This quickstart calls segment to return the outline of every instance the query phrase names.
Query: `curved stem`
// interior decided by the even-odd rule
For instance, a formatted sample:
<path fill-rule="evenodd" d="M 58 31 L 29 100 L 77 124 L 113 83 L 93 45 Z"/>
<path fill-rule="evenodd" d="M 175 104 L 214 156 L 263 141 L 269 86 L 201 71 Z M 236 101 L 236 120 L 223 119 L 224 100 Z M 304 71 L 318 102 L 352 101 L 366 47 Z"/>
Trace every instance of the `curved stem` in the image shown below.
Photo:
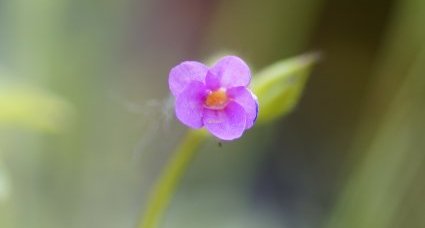
<path fill-rule="evenodd" d="M 189 131 L 175 152 L 173 156 L 165 167 L 162 174 L 157 181 L 149 196 L 146 208 L 141 217 L 139 225 L 140 228 L 156 228 L 159 224 L 159 222 L 178 184 L 194 155 L 196 150 L 206 137 L 205 133 L 198 131 Z"/>

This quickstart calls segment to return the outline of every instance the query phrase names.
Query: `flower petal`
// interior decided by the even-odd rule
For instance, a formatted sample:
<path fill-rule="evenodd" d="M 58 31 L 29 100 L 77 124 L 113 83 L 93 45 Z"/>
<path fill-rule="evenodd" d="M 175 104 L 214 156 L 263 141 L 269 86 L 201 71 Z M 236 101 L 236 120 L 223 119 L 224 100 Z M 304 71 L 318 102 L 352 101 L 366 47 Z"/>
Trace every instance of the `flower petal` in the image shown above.
<path fill-rule="evenodd" d="M 221 87 L 228 88 L 240 86 L 246 86 L 250 83 L 251 77 L 250 69 L 244 61 L 238 57 L 234 56 L 227 56 L 222 58 L 210 69 L 211 73 L 210 75 L 217 78 L 213 80 L 219 80 Z"/>
<path fill-rule="evenodd" d="M 208 69 L 208 67 L 201 63 L 193 61 L 185 61 L 171 69 L 169 76 L 169 87 L 173 95 L 177 97 L 186 87 L 189 84 L 193 81 L 197 81 L 204 82 Z"/>
<path fill-rule="evenodd" d="M 235 87 L 227 90 L 227 94 L 230 98 L 231 99 L 236 102 L 243 107 L 246 113 L 246 124 L 245 129 L 248 129 L 252 127 L 256 120 L 258 113 L 258 102 L 256 97 L 248 88 L 244 87 Z"/>
<path fill-rule="evenodd" d="M 241 137 L 245 129 L 246 121 L 246 115 L 245 111 L 242 106 L 235 102 L 231 101 L 227 105 L 225 109 L 221 110 L 215 110 L 205 109 L 204 111 L 203 122 L 208 131 L 211 132 L 215 136 L 223 140 L 232 140 Z"/>
<path fill-rule="evenodd" d="M 219 89 L 221 86 L 221 81 L 220 77 L 216 76 L 214 73 L 209 70 L 207 73 L 205 80 L 206 87 L 210 90 L 214 91 L 215 90 Z"/>
<path fill-rule="evenodd" d="M 193 81 L 179 94 L 176 100 L 175 105 L 175 110 L 177 118 L 184 124 L 192 128 L 199 128 L 203 126 L 202 118 L 204 109 L 203 105 L 203 101 L 206 95 L 206 90 L 205 85 L 201 82 L 197 81 Z"/>

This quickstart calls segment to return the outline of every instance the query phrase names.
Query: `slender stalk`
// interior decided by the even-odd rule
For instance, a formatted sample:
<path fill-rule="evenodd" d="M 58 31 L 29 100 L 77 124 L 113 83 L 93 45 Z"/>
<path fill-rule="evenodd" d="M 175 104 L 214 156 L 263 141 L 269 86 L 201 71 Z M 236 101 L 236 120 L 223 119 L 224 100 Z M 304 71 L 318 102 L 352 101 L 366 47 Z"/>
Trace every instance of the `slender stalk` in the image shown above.
<path fill-rule="evenodd" d="M 147 205 L 145 210 L 141 217 L 139 225 L 140 228 L 156 228 L 159 224 L 161 218 L 168 205 L 175 190 L 178 184 L 195 154 L 196 150 L 206 137 L 205 133 L 198 131 L 189 131 L 166 166 L 154 187 L 148 199 Z"/>

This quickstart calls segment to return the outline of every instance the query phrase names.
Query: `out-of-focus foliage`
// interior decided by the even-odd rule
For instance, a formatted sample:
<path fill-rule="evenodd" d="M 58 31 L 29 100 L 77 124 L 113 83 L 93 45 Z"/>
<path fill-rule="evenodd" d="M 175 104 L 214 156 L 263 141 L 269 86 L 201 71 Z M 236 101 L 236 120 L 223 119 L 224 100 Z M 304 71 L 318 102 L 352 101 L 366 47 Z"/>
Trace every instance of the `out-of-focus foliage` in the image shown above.
<path fill-rule="evenodd" d="M 3 80 L 0 86 L 0 130 L 9 129 L 29 130 L 33 132 L 39 132 L 58 133 L 62 131 L 73 122 L 74 112 L 71 105 L 63 99 L 53 94 L 29 85 L 24 85 L 21 83 L 13 83 Z M 3 162 L 3 153 L 1 149 L 3 145 L 0 142 L 0 211 L 2 211 L 0 226 L 4 226 L 8 227 L 14 224 L 12 215 L 14 211 L 7 207 L 12 207 L 12 201 L 9 199 L 13 191 L 16 190 L 12 184 L 10 173 L 7 166 Z M 8 136 L 7 132 L 2 135 L 7 139 Z M 2 140 L 3 143 L 9 143 L 9 142 Z"/>
<path fill-rule="evenodd" d="M 15 84 L 10 85 L 6 84 L 2 84 L 0 88 L 0 127 L 9 126 L 21 127 L 44 131 L 55 132 L 64 128 L 66 124 L 70 124 L 73 113 L 70 105 L 62 99 L 55 95 L 30 86 L 26 86 Z"/>
<path fill-rule="evenodd" d="M 425 197 L 423 145 L 424 88 L 423 79 L 425 27 L 425 0 L 385 0 L 363 1 L 341 0 L 242 0 L 220 1 L 176 0 L 133 0 L 111 1 L 81 0 L 0 0 L 0 65 L 12 73 L 0 82 L 0 157 L 6 196 L 0 203 L 0 228 L 28 228 L 135 227 L 141 210 L 146 204 L 148 193 L 186 129 L 171 118 L 174 113 L 166 108 L 162 100 L 168 95 L 167 80 L 169 68 L 184 60 L 200 60 L 225 49 L 245 59 L 254 71 L 280 60 L 317 50 L 324 56 L 319 65 L 297 72 L 300 80 L 275 76 L 291 68 L 285 63 L 263 73 L 269 78 L 257 92 L 261 104 L 259 122 L 286 114 L 285 119 L 268 124 L 258 124 L 237 142 L 220 144 L 211 137 L 200 149 L 190 165 L 164 218 L 163 227 L 206 228 L 226 227 L 263 228 L 289 227 L 352 228 L 423 228 Z M 272 89 L 288 82 L 295 86 L 281 94 Z M 305 81 L 304 73 L 310 77 L 301 97 L 299 92 Z M 281 102 L 284 96 L 292 97 L 288 103 Z M 11 81 L 25 84 L 5 84 Z M 297 107 L 293 110 L 293 101 L 297 101 Z"/>
<path fill-rule="evenodd" d="M 6 200 L 9 196 L 10 192 L 10 182 L 9 177 L 1 160 L 0 161 L 0 203 L 1 203 Z"/>
<path fill-rule="evenodd" d="M 415 217 L 416 210 L 414 205 L 418 202 L 408 200 L 410 194 L 415 191 L 419 191 L 425 187 L 422 181 L 422 174 L 425 163 L 424 143 L 425 127 L 424 117 L 425 109 L 423 102 L 425 95 L 425 68 L 423 63 L 425 59 L 425 48 L 415 59 L 399 90 L 392 101 L 387 113 L 384 114 L 379 127 L 371 143 L 365 150 L 365 156 L 356 168 L 347 184 L 333 215 L 328 227 L 333 228 L 344 227 L 351 228 L 364 227 L 385 228 L 402 226 L 397 224 L 410 224 L 406 227 L 415 227 L 419 224 L 425 224 L 425 220 L 419 216 L 412 221 L 406 219 L 406 217 Z M 419 202 L 424 203 L 419 193 L 413 193 L 414 197 L 418 197 Z"/>
<path fill-rule="evenodd" d="M 425 186 L 423 175 L 425 168 L 425 101 L 425 30 L 422 23 L 425 19 L 425 2 L 420 0 L 409 0 L 398 2 L 386 41 L 381 51 L 381 58 L 376 67 L 377 78 L 372 87 L 368 108 L 364 113 L 363 122 L 357 136 L 353 141 L 353 153 L 361 153 L 365 155 L 358 161 L 342 192 L 326 227 L 333 228 L 344 227 L 348 228 L 367 227 L 379 228 L 398 227 L 423 227 L 425 223 L 423 215 L 425 202 L 424 194 Z M 377 105 L 388 104 L 383 108 L 377 110 Z M 372 134 L 368 134 L 371 130 L 371 126 L 376 126 Z M 365 140 L 365 134 L 371 138 Z"/>

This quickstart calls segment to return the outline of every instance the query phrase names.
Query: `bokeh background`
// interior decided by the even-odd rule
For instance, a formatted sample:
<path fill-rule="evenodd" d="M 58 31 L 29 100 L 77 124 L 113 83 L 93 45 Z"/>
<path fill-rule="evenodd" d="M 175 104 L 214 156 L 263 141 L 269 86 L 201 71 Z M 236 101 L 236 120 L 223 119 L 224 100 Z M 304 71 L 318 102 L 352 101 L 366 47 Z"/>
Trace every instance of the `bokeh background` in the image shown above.
<path fill-rule="evenodd" d="M 228 0 L 224 1 L 203 0 L 0 0 L 0 228 L 99 227 L 135 227 L 146 202 L 146 197 L 168 158 L 187 130 L 174 117 L 167 81 L 169 69 L 183 60 L 206 60 L 223 53 L 232 53 L 243 57 L 255 72 L 276 61 L 312 51 L 321 51 L 322 58 L 310 78 L 300 103 L 292 113 L 278 121 L 253 128 L 241 140 L 220 145 L 213 138 L 203 145 L 183 179 L 160 227 L 291 228 L 425 228 L 425 0 Z"/>

